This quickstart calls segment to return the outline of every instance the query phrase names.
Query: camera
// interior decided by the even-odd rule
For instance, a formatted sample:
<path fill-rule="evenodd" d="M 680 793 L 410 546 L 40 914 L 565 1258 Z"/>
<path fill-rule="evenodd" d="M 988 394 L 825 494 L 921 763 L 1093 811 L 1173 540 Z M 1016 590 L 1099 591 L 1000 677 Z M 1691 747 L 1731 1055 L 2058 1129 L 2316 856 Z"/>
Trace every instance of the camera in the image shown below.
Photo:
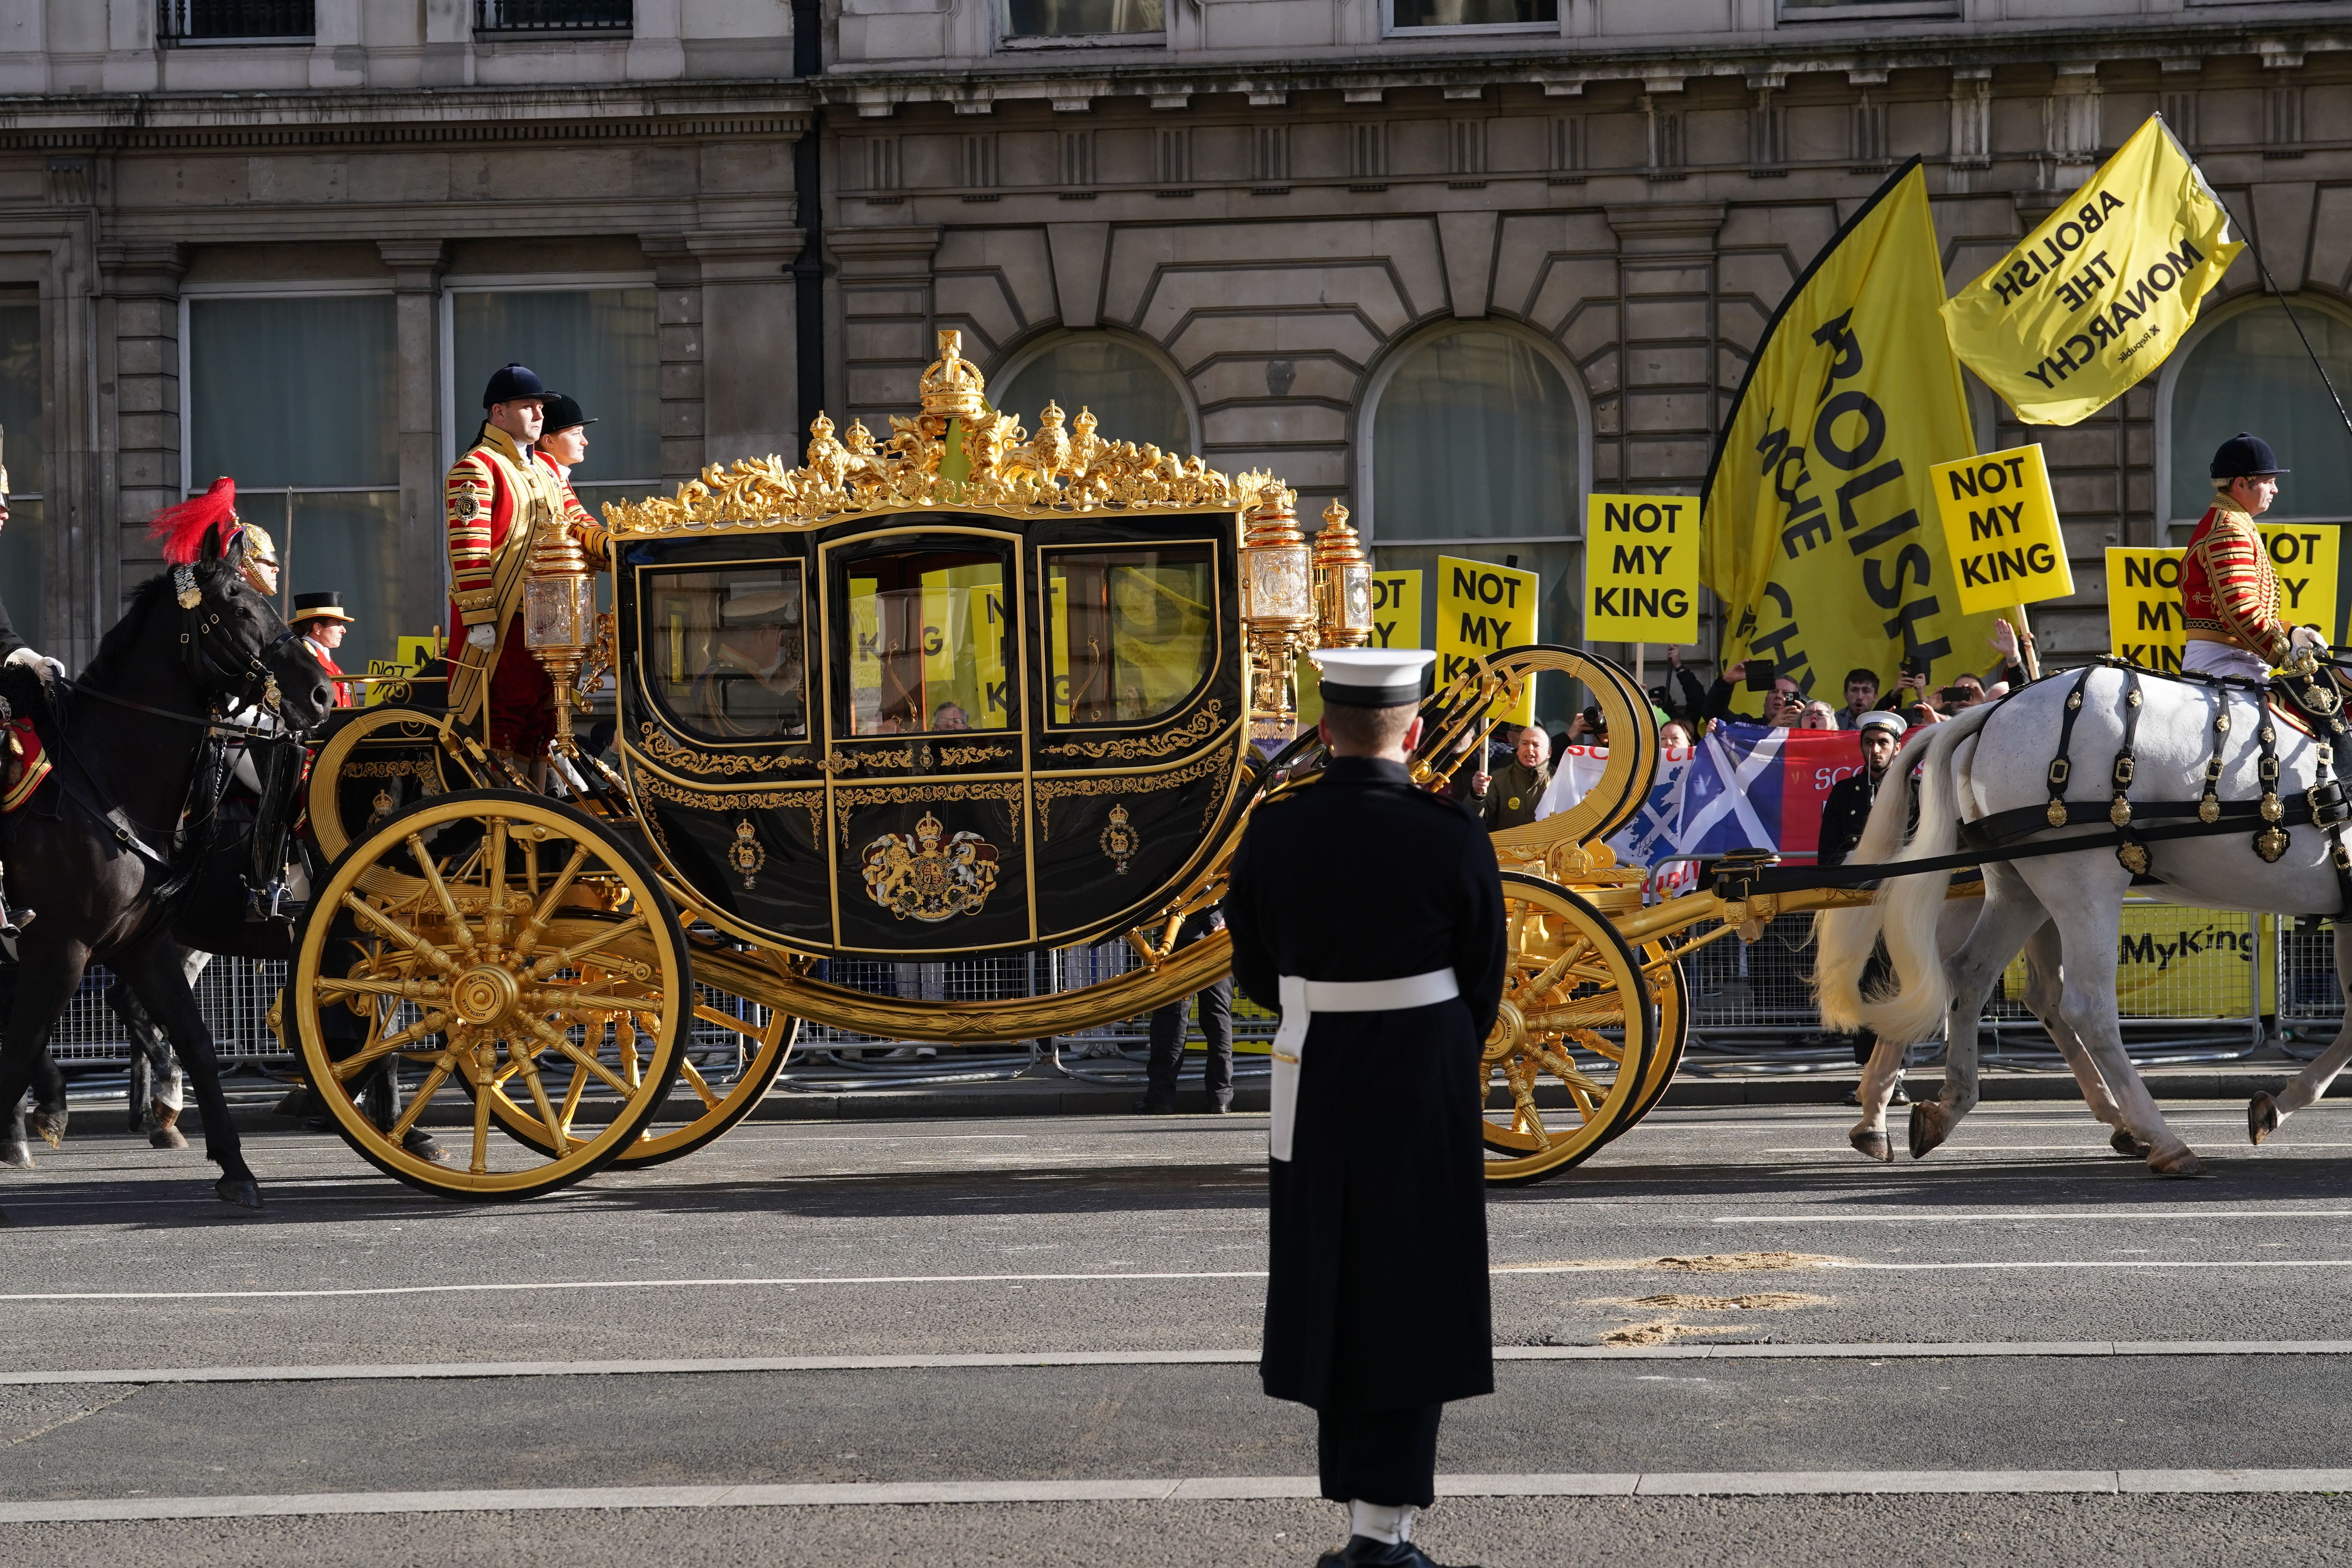
<path fill-rule="evenodd" d="M 1581 710 L 1586 731 L 1590 733 L 1605 736 L 1607 732 L 1606 720 L 1597 705 L 1591 705 Z"/>

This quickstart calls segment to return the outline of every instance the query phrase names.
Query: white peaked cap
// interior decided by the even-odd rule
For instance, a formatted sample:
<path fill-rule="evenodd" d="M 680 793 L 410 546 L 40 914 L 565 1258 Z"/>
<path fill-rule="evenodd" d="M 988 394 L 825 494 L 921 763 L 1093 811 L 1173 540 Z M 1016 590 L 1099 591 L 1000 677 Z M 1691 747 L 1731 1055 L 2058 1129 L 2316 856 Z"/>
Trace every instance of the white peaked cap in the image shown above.
<path fill-rule="evenodd" d="M 1433 651 L 1412 649 L 1328 648 L 1310 651 L 1307 657 L 1319 667 L 1321 696 L 1326 704 L 1364 707 L 1388 707 L 1416 703 L 1423 698 L 1423 677 L 1437 657 Z"/>

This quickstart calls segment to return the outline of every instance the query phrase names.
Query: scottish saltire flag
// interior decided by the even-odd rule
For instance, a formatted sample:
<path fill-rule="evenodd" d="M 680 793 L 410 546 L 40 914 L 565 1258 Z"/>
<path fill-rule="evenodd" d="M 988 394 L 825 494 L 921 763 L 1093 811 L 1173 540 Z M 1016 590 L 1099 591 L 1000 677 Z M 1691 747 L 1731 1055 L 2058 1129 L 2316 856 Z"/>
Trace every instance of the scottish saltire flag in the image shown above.
<path fill-rule="evenodd" d="M 1650 795 L 1631 822 L 1609 841 L 1622 863 L 1657 868 L 1651 885 L 1654 893 L 1668 896 L 1690 886 L 1695 873 L 1687 863 L 1660 868 L 1657 862 L 1677 856 L 1712 856 L 1742 847 L 1766 848 L 1809 859 L 1817 847 L 1822 807 L 1832 784 L 1862 766 L 1858 732 L 1796 730 L 1727 722 L 1716 728 L 1692 749 L 1669 749 L 1663 756 Z M 1567 807 L 1598 783 L 1607 755 L 1605 748 L 1567 747 L 1543 806 L 1544 815 Z"/>

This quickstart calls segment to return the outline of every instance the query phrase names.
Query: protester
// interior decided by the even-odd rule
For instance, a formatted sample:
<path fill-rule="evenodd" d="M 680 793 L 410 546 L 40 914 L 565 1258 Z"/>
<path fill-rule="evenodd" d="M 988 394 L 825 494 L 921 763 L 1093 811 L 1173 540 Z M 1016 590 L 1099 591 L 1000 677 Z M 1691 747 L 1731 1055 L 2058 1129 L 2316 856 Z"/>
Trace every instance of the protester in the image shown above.
<path fill-rule="evenodd" d="M 1230 972 L 1191 997 L 1168 1004 L 1151 1013 L 1146 1094 L 1133 1108 L 1138 1113 L 1166 1114 L 1177 1111 L 1177 1088 L 1186 1044 L 1188 1015 L 1196 1001 L 1207 1053 L 1203 1069 L 1204 1111 L 1222 1114 L 1231 1110 L 1234 1073 L 1232 1008 L 1234 984 Z M 1175 952 L 1193 944 L 1226 926 L 1222 910 L 1214 907 L 1188 917 L 1179 930 Z"/>
<path fill-rule="evenodd" d="M 1900 746 L 1904 730 L 1902 719 L 1892 713 L 1874 712 L 1864 715 L 1860 735 L 1864 766 L 1832 785 L 1823 804 L 1817 843 L 1817 863 L 1825 868 L 1843 865 L 1859 844 L 1876 796 Z M 1883 984 L 1888 973 L 1883 945 L 1874 953 L 1865 969 L 1863 984 L 1865 995 Z M 1877 1040 L 1867 1029 L 1853 1037 L 1856 1066 L 1867 1065 Z M 1898 1071 L 1894 1094 L 1895 1103 L 1904 1103 L 1906 1100 Z M 1858 1090 L 1847 1096 L 1849 1102 L 1858 1103 Z"/>
<path fill-rule="evenodd" d="M 1875 673 L 1866 668 L 1855 668 L 1848 672 L 1844 682 L 1845 706 L 1836 710 L 1836 729 L 1856 730 L 1864 715 L 1879 708 L 1879 680 Z"/>
<path fill-rule="evenodd" d="M 1734 693 L 1744 686 L 1749 661 L 1730 665 L 1711 687 L 1702 716 L 1706 721 L 1727 720 L 1740 722 L 1790 727 L 1795 725 L 1805 699 L 1794 680 L 1786 676 L 1776 676 L 1772 691 L 1763 694 L 1764 711 L 1755 718 L 1731 710 Z"/>
<path fill-rule="evenodd" d="M 1536 822 L 1540 801 L 1550 784 L 1551 770 L 1549 764 L 1549 737 L 1539 726 L 1530 723 L 1518 731 L 1512 760 L 1496 773 L 1475 775 L 1471 784 L 1481 817 L 1491 833 Z"/>
<path fill-rule="evenodd" d="M 1507 956 L 1501 885 L 1492 848 L 1467 813 L 1412 786 L 1409 764 L 1423 728 L 1415 710 L 1432 653 L 1367 648 L 1320 650 L 1323 741 L 1334 754 L 1317 785 L 1269 800 L 1255 809 L 1234 857 L 1226 907 L 1236 980 L 1253 1000 L 1279 1009 L 1269 1121 L 1270 1226 L 1261 1376 L 1265 1393 L 1316 1410 L 1321 1495 L 1349 1507 L 1349 1540 L 1322 1561 L 1352 1568 L 1435 1568 L 1411 1539 L 1416 1512 L 1433 1502 L 1437 1435 L 1444 1404 L 1494 1390 L 1479 1056 L 1498 1011 Z"/>
<path fill-rule="evenodd" d="M 1679 720 L 1668 719 L 1660 725 L 1659 737 L 1662 747 L 1688 749 L 1695 744 L 1690 729 Z"/>
<path fill-rule="evenodd" d="M 1819 731 L 1836 731 L 1840 729 L 1837 710 L 1825 701 L 1817 700 L 1805 704 L 1796 725 L 1797 728 Z"/>
<path fill-rule="evenodd" d="M 1691 725 L 1701 725 L 1706 717 L 1709 702 L 1708 694 L 1693 673 L 1685 667 L 1680 647 L 1670 645 L 1665 652 L 1670 673 L 1669 684 L 1678 689 L 1681 699 L 1679 702 L 1663 691 L 1654 692 L 1677 718 Z"/>

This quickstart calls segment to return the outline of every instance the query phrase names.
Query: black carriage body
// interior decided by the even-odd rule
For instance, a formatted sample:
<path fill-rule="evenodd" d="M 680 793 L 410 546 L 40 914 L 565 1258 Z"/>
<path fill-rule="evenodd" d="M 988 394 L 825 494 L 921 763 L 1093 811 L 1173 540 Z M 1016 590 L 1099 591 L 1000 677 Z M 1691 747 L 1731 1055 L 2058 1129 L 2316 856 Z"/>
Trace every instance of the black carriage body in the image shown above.
<path fill-rule="evenodd" d="M 824 528 L 742 527 L 616 542 L 620 746 L 632 795 L 666 868 L 716 921 L 747 938 L 821 955 L 965 954 L 1078 942 L 1149 918 L 1207 860 L 1248 783 L 1245 674 L 1237 587 L 1238 519 L 1232 510 L 1023 515 L 949 509 L 870 514 Z"/>

